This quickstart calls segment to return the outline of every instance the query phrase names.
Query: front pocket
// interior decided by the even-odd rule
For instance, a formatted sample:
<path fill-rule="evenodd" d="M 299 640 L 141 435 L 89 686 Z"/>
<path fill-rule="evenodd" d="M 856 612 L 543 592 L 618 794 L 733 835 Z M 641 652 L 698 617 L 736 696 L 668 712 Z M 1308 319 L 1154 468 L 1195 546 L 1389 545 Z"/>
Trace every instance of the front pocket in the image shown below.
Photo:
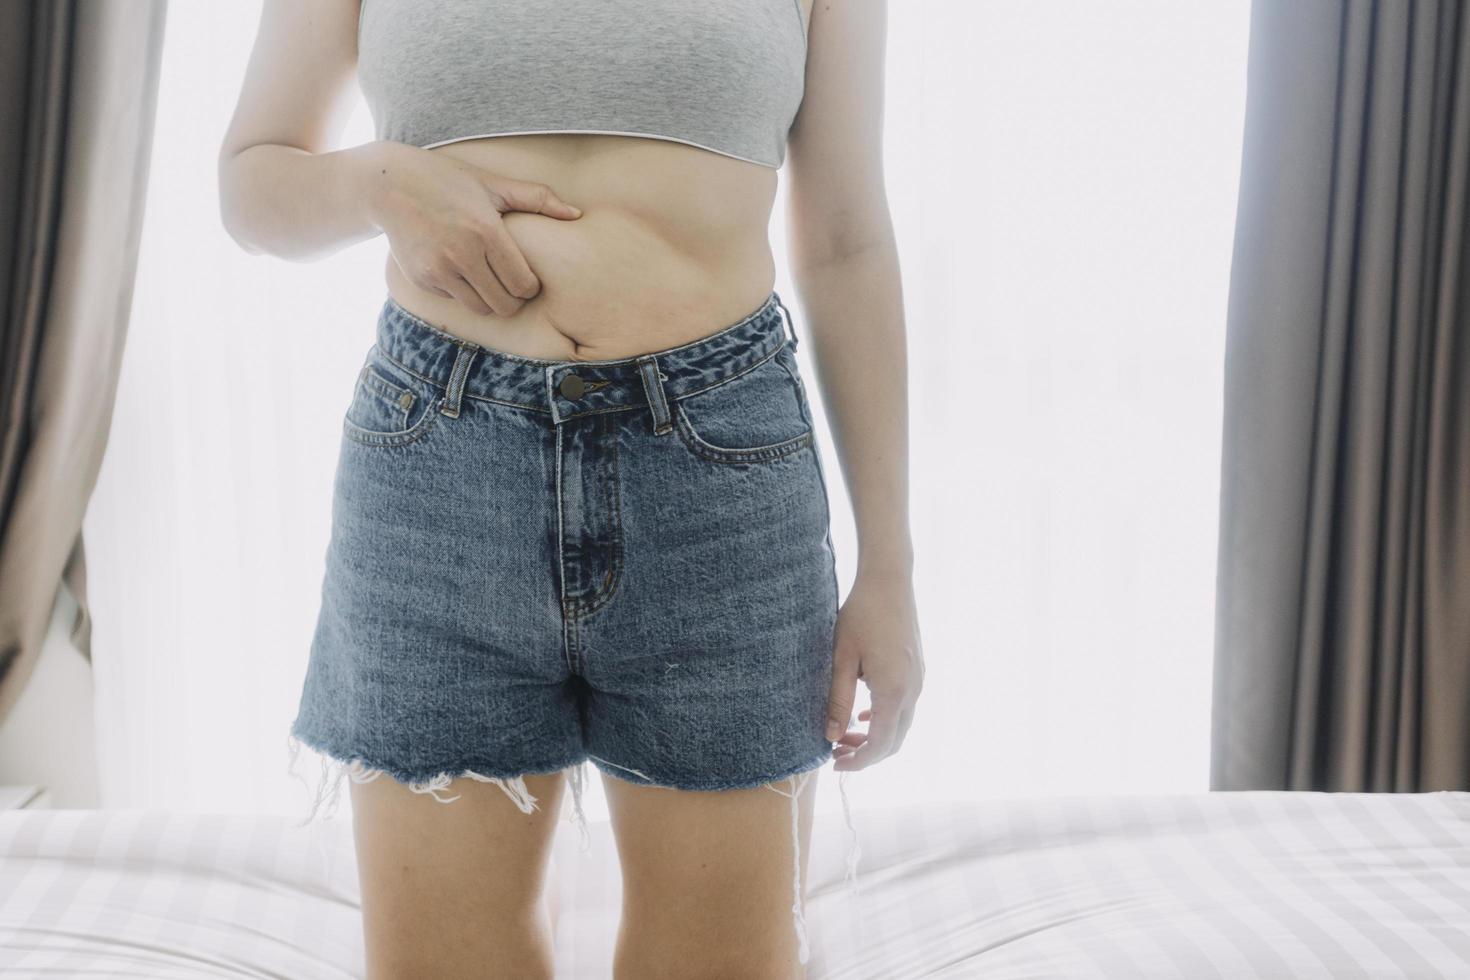
<path fill-rule="evenodd" d="M 675 428 L 684 444 L 696 455 L 709 461 L 729 463 L 754 463 L 775 460 L 812 445 L 812 426 L 793 367 L 784 361 L 793 356 L 785 344 L 776 353 L 741 374 L 696 393 L 686 395 L 672 402 Z"/>
<path fill-rule="evenodd" d="M 436 423 L 442 403 L 437 387 L 409 373 L 382 355 L 375 346 L 360 370 L 354 392 L 343 420 L 343 434 L 359 443 L 378 446 L 397 446 L 416 441 Z"/>

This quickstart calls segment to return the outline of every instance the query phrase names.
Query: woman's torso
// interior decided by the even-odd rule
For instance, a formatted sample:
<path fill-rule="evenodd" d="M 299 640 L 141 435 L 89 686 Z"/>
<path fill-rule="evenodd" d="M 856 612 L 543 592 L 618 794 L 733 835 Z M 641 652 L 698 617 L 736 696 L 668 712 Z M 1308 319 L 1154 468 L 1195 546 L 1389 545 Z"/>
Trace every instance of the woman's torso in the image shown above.
<path fill-rule="evenodd" d="M 582 217 L 568 221 L 525 212 L 504 213 L 505 225 L 541 282 L 541 291 L 510 317 L 482 316 L 448 298 L 418 287 L 399 268 L 391 252 L 385 258 L 385 277 L 389 294 L 407 310 L 450 333 L 480 345 L 526 357 L 573 360 L 614 359 L 684 344 L 735 322 L 759 307 L 774 288 L 775 268 L 767 231 L 777 186 L 776 169 L 670 140 L 595 134 L 557 133 L 464 139 L 427 149 L 505 176 L 547 183 L 562 199 L 582 209 Z M 805 26 L 814 0 L 792 0 Z"/>

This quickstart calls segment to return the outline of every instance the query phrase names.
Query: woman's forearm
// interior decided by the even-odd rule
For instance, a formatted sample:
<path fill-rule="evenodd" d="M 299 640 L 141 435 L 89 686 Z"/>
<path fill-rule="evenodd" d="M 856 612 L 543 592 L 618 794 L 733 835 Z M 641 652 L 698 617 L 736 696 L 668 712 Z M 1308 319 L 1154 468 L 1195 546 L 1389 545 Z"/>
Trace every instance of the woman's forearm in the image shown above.
<path fill-rule="evenodd" d="M 267 143 L 254 145 L 227 156 L 222 154 L 219 169 L 221 219 L 229 235 L 251 254 L 268 254 L 292 260 L 313 260 L 379 234 L 374 211 L 393 144 L 375 141 L 339 150 L 315 153 L 291 146 Z"/>
<path fill-rule="evenodd" d="M 859 575 L 908 574 L 912 569 L 913 552 L 908 513 L 908 437 L 906 336 L 898 259 L 893 238 L 887 235 L 860 250 L 824 261 L 793 268 L 793 278 L 805 316 L 815 371 L 854 514 L 859 542 L 858 569 Z"/>

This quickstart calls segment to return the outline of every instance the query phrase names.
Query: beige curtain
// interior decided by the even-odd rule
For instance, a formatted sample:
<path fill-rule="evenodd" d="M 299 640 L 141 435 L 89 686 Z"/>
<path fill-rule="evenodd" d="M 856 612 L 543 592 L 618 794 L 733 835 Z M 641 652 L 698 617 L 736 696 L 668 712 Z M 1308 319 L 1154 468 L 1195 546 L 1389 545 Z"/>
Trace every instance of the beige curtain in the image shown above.
<path fill-rule="evenodd" d="M 71 637 L 85 655 L 91 652 L 81 522 L 104 453 L 130 308 L 150 155 L 167 0 L 50 0 L 0 5 L 0 579 L 0 720 L 14 706 L 31 672 L 63 577 L 80 604 Z"/>
<path fill-rule="evenodd" d="M 1459 1 L 1257 0 L 1252 11 L 1243 166 L 1228 313 L 1211 788 L 1346 791 L 1470 790 L 1470 239 L 1470 11 Z"/>

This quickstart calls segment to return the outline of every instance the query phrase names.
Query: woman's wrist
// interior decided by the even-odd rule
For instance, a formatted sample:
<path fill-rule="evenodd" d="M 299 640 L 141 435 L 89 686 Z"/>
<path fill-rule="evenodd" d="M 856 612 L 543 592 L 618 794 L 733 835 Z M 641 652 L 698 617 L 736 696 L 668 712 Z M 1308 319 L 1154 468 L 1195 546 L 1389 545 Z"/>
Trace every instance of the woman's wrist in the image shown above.
<path fill-rule="evenodd" d="M 394 184 L 398 171 L 394 164 L 395 158 L 405 145 L 389 141 L 371 141 L 344 151 L 349 161 L 349 172 L 357 190 L 356 196 L 362 210 L 362 218 L 375 229 L 382 232 L 386 212 L 391 202 Z"/>
<path fill-rule="evenodd" d="M 907 580 L 912 577 L 913 565 L 913 553 L 911 545 L 905 542 L 889 544 L 879 548 L 864 548 L 860 544 L 856 575 L 861 579 L 876 579 Z"/>

